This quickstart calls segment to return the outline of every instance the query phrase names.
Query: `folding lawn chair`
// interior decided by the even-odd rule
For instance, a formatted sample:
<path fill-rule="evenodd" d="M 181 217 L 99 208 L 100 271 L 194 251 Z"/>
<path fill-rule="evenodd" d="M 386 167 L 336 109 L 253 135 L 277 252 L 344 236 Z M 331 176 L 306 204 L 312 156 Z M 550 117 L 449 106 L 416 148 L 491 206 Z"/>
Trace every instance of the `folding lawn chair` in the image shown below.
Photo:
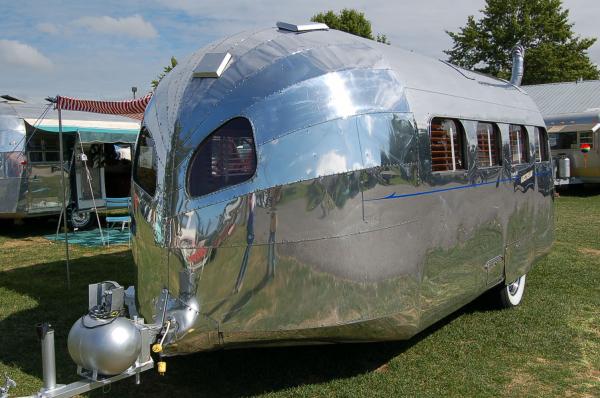
<path fill-rule="evenodd" d="M 131 223 L 131 216 L 127 215 L 128 216 L 106 216 L 107 230 L 107 238 L 108 246 L 110 246 L 110 237 L 111 223 L 114 227 L 114 224 L 121 223 L 121 231 L 123 232 L 126 226 L 128 230 L 128 240 L 130 246 L 131 238 L 131 231 L 130 227 Z M 131 203 L 131 197 L 124 197 L 122 198 L 106 198 L 105 202 L 107 210 L 114 209 L 130 209 Z"/>

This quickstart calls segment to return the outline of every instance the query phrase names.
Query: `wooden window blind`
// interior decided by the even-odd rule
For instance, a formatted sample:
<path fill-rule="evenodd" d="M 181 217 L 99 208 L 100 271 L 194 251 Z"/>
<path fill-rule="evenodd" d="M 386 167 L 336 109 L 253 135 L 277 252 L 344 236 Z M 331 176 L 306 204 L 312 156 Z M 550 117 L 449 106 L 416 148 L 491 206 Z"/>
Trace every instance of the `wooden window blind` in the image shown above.
<path fill-rule="evenodd" d="M 489 167 L 501 165 L 500 136 L 497 126 L 495 124 L 489 123 L 478 122 L 477 127 L 477 158 L 476 162 L 478 167 Z"/>
<path fill-rule="evenodd" d="M 452 171 L 464 169 L 463 133 L 458 122 L 454 120 L 450 119 L 434 118 L 431 123 L 431 143 L 432 171 L 436 172 L 443 171 Z"/>
<path fill-rule="evenodd" d="M 509 135 L 511 151 L 512 163 L 517 164 L 528 163 L 528 153 L 529 149 L 527 133 L 525 127 L 517 125 L 509 125 Z"/>

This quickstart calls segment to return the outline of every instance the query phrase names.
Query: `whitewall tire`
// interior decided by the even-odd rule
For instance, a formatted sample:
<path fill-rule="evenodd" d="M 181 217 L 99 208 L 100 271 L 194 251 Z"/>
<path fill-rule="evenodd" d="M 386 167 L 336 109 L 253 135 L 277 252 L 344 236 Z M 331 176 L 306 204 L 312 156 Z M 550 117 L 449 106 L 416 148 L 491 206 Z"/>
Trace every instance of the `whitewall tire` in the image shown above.
<path fill-rule="evenodd" d="M 526 281 L 526 275 L 523 275 L 511 283 L 505 285 L 501 288 L 499 293 L 501 305 L 505 308 L 511 308 L 516 306 L 520 304 L 522 300 L 525 289 Z"/>

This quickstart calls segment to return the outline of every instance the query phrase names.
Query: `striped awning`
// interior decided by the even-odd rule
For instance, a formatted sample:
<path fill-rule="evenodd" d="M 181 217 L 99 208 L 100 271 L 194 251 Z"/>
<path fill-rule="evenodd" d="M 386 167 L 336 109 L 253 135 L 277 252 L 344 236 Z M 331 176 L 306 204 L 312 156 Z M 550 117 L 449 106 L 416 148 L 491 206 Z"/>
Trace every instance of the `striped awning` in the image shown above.
<path fill-rule="evenodd" d="M 138 99 L 121 101 L 108 101 L 86 100 L 60 96 L 56 98 L 57 109 L 107 114 L 126 116 L 134 119 L 141 120 L 147 105 L 152 97 L 152 93 Z"/>

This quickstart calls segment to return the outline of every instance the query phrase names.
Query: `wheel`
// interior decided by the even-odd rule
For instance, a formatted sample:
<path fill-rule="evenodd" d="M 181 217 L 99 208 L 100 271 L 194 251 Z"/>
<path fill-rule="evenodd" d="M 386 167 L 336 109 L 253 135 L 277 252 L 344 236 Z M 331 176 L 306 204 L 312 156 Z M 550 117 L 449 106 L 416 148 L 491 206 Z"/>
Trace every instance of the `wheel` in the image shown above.
<path fill-rule="evenodd" d="M 94 222 L 91 211 L 81 211 L 74 209 L 69 209 L 69 216 L 67 220 L 71 229 L 77 229 L 82 230 L 91 227 Z"/>
<path fill-rule="evenodd" d="M 520 304 L 522 300 L 525 288 L 526 280 L 526 275 L 522 275 L 513 282 L 506 285 L 502 285 L 499 291 L 499 300 L 502 307 L 507 308 L 511 308 L 516 306 Z"/>

